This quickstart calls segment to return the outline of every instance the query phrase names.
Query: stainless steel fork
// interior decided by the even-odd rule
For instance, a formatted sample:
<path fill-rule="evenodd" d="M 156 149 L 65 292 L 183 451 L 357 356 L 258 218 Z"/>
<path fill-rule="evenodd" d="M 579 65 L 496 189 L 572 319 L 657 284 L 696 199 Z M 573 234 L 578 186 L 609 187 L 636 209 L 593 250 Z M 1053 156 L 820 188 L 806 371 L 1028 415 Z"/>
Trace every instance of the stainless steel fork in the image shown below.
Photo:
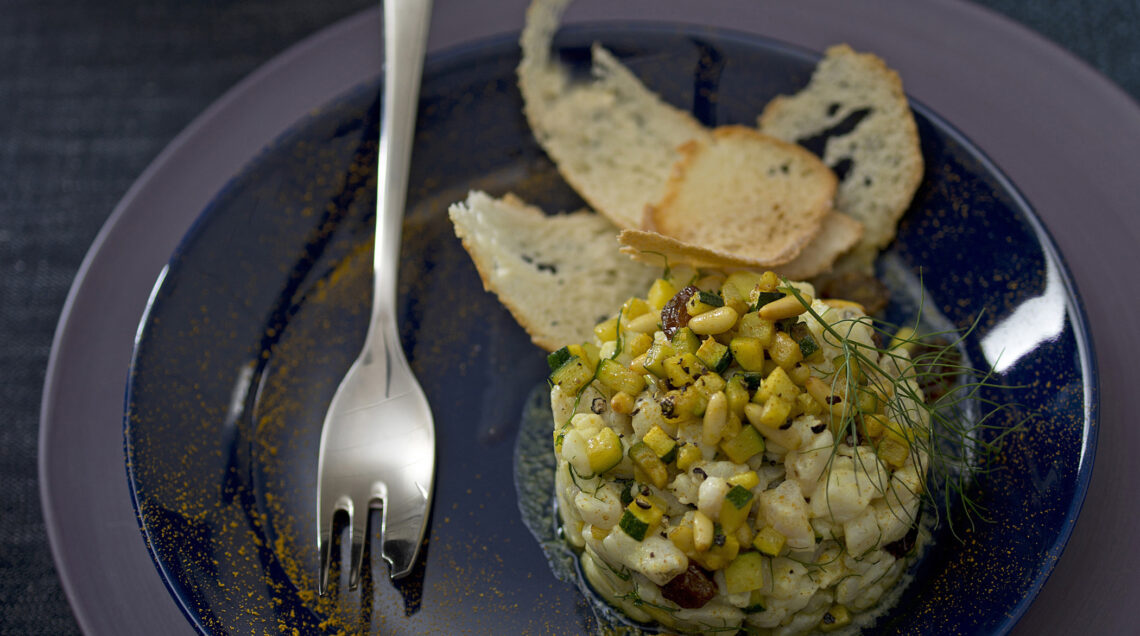
<path fill-rule="evenodd" d="M 334 515 L 341 511 L 347 513 L 351 549 L 349 589 L 359 584 L 370 509 L 378 504 L 382 509 L 382 556 L 390 565 L 391 578 L 402 578 L 412 570 L 422 539 L 431 502 L 435 465 L 434 423 L 426 398 L 408 365 L 399 338 L 395 316 L 398 263 L 416 111 L 432 0 L 384 0 L 385 67 L 378 165 L 377 204 L 371 323 L 362 351 L 338 387 L 324 422 L 320 446 L 317 489 L 318 593 L 328 592 Z"/>

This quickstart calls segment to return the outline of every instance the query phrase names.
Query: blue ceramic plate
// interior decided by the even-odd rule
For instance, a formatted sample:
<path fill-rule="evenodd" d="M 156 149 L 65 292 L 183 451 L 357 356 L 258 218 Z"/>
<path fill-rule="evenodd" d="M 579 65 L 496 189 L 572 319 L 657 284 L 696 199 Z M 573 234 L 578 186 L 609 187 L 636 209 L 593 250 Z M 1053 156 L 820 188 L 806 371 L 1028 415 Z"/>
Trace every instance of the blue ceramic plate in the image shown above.
<path fill-rule="evenodd" d="M 512 38 L 485 42 L 435 57 L 426 65 L 400 271 L 400 323 L 404 347 L 433 407 L 438 435 L 438 474 L 427 542 L 414 575 L 393 585 L 378 557 L 359 590 L 319 599 L 314 593 L 315 545 L 314 493 L 320 425 L 337 383 L 359 349 L 368 317 L 379 84 L 364 85 L 299 123 L 236 177 L 210 204 L 164 269 L 140 328 L 127 391 L 125 438 L 127 465 L 139 520 L 157 568 L 189 620 L 203 633 L 424 633 L 573 633 L 597 627 L 589 601 L 553 573 L 550 527 L 541 523 L 550 499 L 539 457 L 526 453 L 524 415 L 529 392 L 545 378 L 544 356 L 482 285 L 446 219 L 446 206 L 473 189 L 515 193 L 552 211 L 582 204 L 562 182 L 525 127 L 514 77 L 518 50 Z M 988 398 L 1021 403 L 1034 417 L 970 493 L 992 519 L 965 531 L 961 541 L 941 535 L 918 566 L 915 581 L 875 632 L 1005 633 L 1021 616 L 1050 572 L 1071 532 L 1088 484 L 1095 444 L 1097 389 L 1091 343 L 1075 288 L 1050 238 L 1016 191 L 980 153 L 935 114 L 915 106 L 928 171 L 885 262 L 892 264 L 896 315 L 904 312 L 920 275 L 927 305 L 961 328 L 983 315 L 964 347 L 971 361 L 1024 390 L 993 392 Z M 802 87 L 815 63 L 812 55 L 751 36 L 684 27 L 570 28 L 560 40 L 567 62 L 584 64 L 590 41 L 602 40 L 666 100 L 687 105 L 707 124 L 750 123 L 767 99 Z"/>

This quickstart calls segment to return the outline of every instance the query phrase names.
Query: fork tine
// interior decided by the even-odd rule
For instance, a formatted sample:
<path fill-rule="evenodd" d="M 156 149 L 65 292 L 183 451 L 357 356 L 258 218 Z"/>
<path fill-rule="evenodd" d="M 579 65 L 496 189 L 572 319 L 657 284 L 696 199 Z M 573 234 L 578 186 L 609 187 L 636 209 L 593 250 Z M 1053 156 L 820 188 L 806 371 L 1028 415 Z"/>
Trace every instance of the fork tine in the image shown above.
<path fill-rule="evenodd" d="M 390 493 L 389 503 L 386 507 L 384 516 L 382 556 L 391 565 L 391 578 L 396 579 L 405 577 L 412 571 L 422 541 L 430 506 L 430 494 L 422 481 L 425 477 L 422 466 L 409 466 L 394 490 Z"/>
<path fill-rule="evenodd" d="M 354 506 L 354 510 L 350 515 L 348 527 L 349 539 L 351 544 L 349 590 L 355 590 L 358 586 L 361 575 L 365 544 L 368 539 L 368 529 L 370 510 L 368 505 Z"/>
<path fill-rule="evenodd" d="M 322 523 L 318 539 L 319 557 L 319 567 L 317 585 L 319 595 L 325 595 L 328 591 L 328 580 L 331 567 L 331 515 L 327 527 L 323 521 Z"/>
<path fill-rule="evenodd" d="M 346 498 L 333 499 L 327 496 L 318 489 L 317 497 L 318 511 L 318 542 L 319 562 L 317 586 L 319 596 L 327 593 L 329 589 L 329 578 L 333 556 L 332 547 L 335 516 L 338 511 L 343 511 L 352 516 L 352 502 Z"/>

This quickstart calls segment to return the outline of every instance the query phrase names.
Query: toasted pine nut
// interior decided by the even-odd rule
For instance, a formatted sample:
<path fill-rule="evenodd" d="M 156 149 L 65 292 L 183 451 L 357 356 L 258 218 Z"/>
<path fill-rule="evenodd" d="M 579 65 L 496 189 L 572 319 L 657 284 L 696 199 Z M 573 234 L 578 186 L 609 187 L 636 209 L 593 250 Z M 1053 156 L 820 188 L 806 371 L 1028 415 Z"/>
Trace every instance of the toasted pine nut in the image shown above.
<path fill-rule="evenodd" d="M 657 326 L 660 320 L 659 314 L 655 312 L 649 312 L 636 317 L 628 321 L 626 325 L 626 330 L 630 332 L 651 334 L 657 330 Z"/>
<path fill-rule="evenodd" d="M 723 306 L 690 318 L 688 325 L 693 332 L 699 335 L 713 335 L 723 333 L 731 329 L 736 323 L 739 316 L 735 309 L 729 306 Z"/>
<path fill-rule="evenodd" d="M 722 390 L 710 396 L 703 418 L 702 437 L 702 444 L 709 446 L 715 446 L 722 439 L 728 415 L 727 397 Z"/>
<path fill-rule="evenodd" d="M 807 308 L 812 302 L 812 297 L 802 294 L 803 302 L 794 295 L 788 295 L 764 305 L 758 309 L 759 316 L 764 319 L 774 321 L 797 316 L 805 312 Z"/>
<path fill-rule="evenodd" d="M 702 552 L 706 551 L 711 547 L 714 536 L 714 529 L 712 520 L 700 511 L 695 511 L 693 518 L 693 535 L 694 549 L 698 552 Z"/>
<path fill-rule="evenodd" d="M 634 405 L 634 398 L 630 394 L 623 391 L 619 391 L 612 396 L 610 403 L 611 408 L 617 413 L 627 415 L 632 412 Z"/>

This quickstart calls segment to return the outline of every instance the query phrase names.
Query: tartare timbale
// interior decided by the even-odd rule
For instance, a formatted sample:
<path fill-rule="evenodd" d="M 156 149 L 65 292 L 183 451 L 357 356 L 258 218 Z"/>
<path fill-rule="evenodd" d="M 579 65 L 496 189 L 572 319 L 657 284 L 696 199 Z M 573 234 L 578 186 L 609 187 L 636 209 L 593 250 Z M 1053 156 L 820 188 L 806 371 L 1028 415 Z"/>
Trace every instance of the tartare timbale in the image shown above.
<path fill-rule="evenodd" d="M 730 632 L 740 627 L 757 634 L 795 634 L 853 629 L 872 619 L 917 553 L 920 502 L 925 483 L 929 418 L 905 345 L 884 345 L 858 303 L 817 299 L 811 285 L 783 280 L 771 272 L 710 273 L 676 269 L 655 281 L 645 297 L 631 297 L 614 316 L 597 324 L 594 342 L 573 343 L 549 355 L 558 507 L 565 537 L 580 553 L 582 570 L 599 595 L 637 621 L 685 632 Z"/>

